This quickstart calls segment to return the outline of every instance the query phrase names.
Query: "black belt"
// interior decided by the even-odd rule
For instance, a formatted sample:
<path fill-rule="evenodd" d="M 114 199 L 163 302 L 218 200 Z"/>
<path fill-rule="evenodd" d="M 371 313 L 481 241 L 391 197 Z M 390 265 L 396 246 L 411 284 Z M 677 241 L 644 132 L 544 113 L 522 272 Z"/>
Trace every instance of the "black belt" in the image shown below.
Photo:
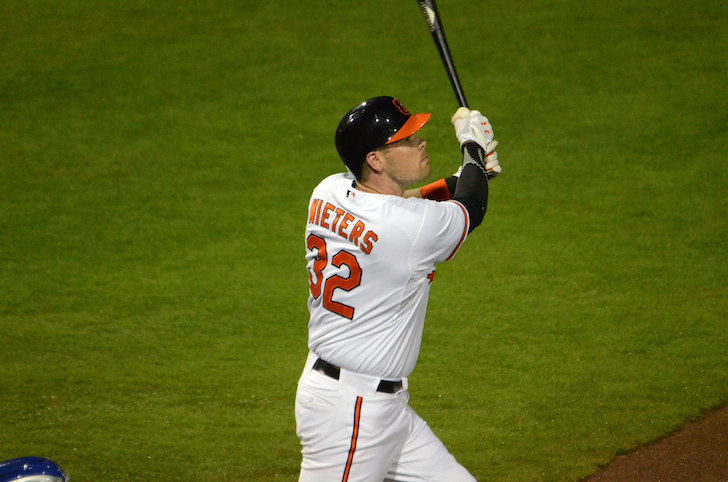
<path fill-rule="evenodd" d="M 313 365 L 313 369 L 327 376 L 336 380 L 339 380 L 340 376 L 340 368 L 333 365 L 319 358 Z M 381 380 L 378 386 L 377 391 L 379 392 L 392 394 L 396 393 L 402 389 L 403 385 L 401 380 L 395 381 Z"/>

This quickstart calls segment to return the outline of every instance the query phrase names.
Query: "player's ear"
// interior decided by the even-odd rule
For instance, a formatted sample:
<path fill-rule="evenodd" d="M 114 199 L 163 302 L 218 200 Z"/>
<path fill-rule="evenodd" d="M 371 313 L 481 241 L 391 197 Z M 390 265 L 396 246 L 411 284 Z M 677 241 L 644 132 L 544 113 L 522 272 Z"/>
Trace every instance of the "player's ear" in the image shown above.
<path fill-rule="evenodd" d="M 383 169 L 383 159 L 377 151 L 371 151 L 366 155 L 365 159 L 364 166 L 369 168 L 372 172 L 377 173 L 381 173 Z"/>

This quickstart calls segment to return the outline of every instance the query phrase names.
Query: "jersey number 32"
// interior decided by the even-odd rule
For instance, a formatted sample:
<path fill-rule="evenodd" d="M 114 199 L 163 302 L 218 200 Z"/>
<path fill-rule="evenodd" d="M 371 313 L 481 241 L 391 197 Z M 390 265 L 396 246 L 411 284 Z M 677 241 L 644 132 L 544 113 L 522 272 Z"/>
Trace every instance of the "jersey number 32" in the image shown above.
<path fill-rule="evenodd" d="M 333 300 L 334 290 L 340 289 L 348 292 L 360 285 L 362 272 L 359 263 L 354 255 L 344 250 L 340 251 L 331 257 L 331 264 L 339 269 L 345 265 L 349 270 L 349 276 L 345 278 L 337 274 L 332 275 L 324 280 L 323 273 L 329 262 L 327 255 L 326 241 L 322 238 L 311 233 L 307 239 L 307 248 L 311 251 L 316 251 L 317 255 L 313 263 L 313 273 L 309 271 L 309 285 L 312 296 L 317 300 L 323 293 L 323 307 L 327 310 L 352 320 L 354 313 L 354 308 Z"/>

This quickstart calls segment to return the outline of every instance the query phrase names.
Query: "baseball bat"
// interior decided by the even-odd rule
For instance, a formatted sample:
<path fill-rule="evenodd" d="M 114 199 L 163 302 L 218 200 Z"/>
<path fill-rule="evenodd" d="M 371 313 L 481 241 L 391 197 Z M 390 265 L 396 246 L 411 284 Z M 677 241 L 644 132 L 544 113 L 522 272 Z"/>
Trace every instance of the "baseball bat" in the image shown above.
<path fill-rule="evenodd" d="M 418 0 L 418 3 L 427 22 L 430 31 L 439 53 L 460 106 L 463 107 L 468 107 L 467 101 L 454 64 L 447 42 L 435 1 L 436 0 Z"/>

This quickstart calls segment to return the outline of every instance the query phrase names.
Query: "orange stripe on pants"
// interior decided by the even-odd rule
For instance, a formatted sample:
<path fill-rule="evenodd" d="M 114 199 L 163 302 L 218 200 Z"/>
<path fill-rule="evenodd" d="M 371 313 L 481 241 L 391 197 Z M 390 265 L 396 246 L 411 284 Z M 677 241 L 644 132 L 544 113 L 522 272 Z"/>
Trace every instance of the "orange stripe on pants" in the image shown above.
<path fill-rule="evenodd" d="M 362 401 L 363 401 L 362 397 L 357 397 L 354 415 L 354 424 L 352 437 L 351 444 L 345 469 L 342 480 L 342 482 L 347 482 L 353 461 L 354 451 L 355 453 L 359 429 L 361 411 Z"/>

